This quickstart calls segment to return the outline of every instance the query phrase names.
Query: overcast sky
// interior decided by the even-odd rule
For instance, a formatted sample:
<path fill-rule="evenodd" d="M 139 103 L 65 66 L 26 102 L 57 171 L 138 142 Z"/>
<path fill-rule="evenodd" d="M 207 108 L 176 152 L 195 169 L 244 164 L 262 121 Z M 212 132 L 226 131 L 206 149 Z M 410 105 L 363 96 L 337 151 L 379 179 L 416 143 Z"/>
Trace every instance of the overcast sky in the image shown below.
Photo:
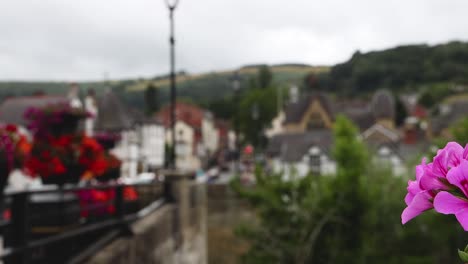
<path fill-rule="evenodd" d="M 436 44 L 454 40 L 468 40 L 468 21 L 467 16 L 468 0 L 394 0 L 388 1 L 366 0 L 181 0 L 176 12 L 176 37 L 177 69 L 193 73 L 235 68 L 246 64 L 259 63 L 282 63 L 295 62 L 316 65 L 329 65 L 347 60 L 355 50 L 366 51 L 386 48 L 401 44 L 427 43 Z M 168 37 L 169 31 L 168 12 L 162 0 L 0 0 L 0 80 L 101 80 L 106 72 L 110 79 L 148 77 L 167 73 L 169 69 Z"/>

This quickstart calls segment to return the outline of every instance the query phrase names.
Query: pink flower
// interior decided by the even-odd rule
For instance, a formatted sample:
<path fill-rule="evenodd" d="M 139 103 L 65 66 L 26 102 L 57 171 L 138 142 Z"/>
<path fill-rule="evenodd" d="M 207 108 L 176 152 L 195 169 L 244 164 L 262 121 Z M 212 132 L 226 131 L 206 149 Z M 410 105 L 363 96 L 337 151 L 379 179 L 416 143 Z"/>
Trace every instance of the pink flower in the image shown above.
<path fill-rule="evenodd" d="M 434 200 L 440 192 L 452 190 L 455 184 L 450 181 L 448 175 L 452 175 L 452 168 L 458 168 L 461 164 L 468 163 L 465 159 L 468 157 L 468 147 L 464 149 L 457 142 L 449 142 L 443 149 L 439 150 L 434 158 L 432 163 L 426 164 L 425 158 L 420 165 L 416 166 L 416 181 L 408 181 L 408 193 L 405 198 L 405 202 L 407 206 L 404 210 L 401 216 L 403 225 L 420 214 L 434 207 Z M 468 197 L 468 190 L 465 195 Z"/>
<path fill-rule="evenodd" d="M 455 195 L 451 193 L 444 191 L 438 193 L 434 200 L 434 207 L 437 212 L 444 214 L 454 214 L 460 224 L 461 224 L 465 231 L 468 231 L 468 199 L 467 201 L 468 193 L 468 160 L 462 160 L 460 165 L 450 170 L 447 175 L 447 180 L 461 191 L 461 196 Z"/>
<path fill-rule="evenodd" d="M 447 174 L 451 167 L 452 168 L 458 166 L 463 158 L 464 149 L 456 142 L 449 142 L 443 149 L 439 150 L 433 160 L 433 163 L 428 164 L 424 169 L 425 170 L 424 177 L 422 177 L 420 181 L 420 185 L 421 189 L 426 190 L 440 191 L 441 190 L 449 190 L 448 184 L 449 185 L 446 179 Z"/>
<path fill-rule="evenodd" d="M 433 196 L 432 192 L 428 190 L 421 188 L 421 180 L 425 177 L 429 177 L 425 174 L 430 173 L 431 166 L 427 164 L 425 159 L 423 159 L 421 164 L 416 167 L 416 181 L 408 181 L 408 188 L 407 186 L 408 193 L 405 198 L 405 203 L 407 204 L 407 208 L 405 208 L 401 216 L 403 225 L 407 222 L 420 214 L 425 211 L 433 208 L 432 202 Z"/>

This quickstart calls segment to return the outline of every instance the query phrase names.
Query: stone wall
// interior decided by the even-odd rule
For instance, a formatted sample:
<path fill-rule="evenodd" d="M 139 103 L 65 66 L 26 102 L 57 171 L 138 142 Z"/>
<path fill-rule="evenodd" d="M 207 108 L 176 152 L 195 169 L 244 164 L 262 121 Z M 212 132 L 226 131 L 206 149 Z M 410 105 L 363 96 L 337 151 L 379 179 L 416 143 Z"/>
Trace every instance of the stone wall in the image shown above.
<path fill-rule="evenodd" d="M 173 180 L 172 191 L 175 201 L 167 204 L 134 223 L 130 227 L 131 235 L 119 238 L 108 245 L 102 250 L 86 262 L 96 264 L 106 263 L 119 264 L 129 263 L 186 264 L 207 264 L 206 219 L 206 186 L 203 184 L 198 184 L 185 177 L 181 177 Z"/>
<path fill-rule="evenodd" d="M 175 201 L 166 205 L 131 225 L 131 231 L 132 235 L 120 238 L 114 241 L 90 259 L 87 263 L 92 264 L 110 263 L 114 264 L 127 263 L 194 264 L 202 263 L 223 264 L 229 264 L 240 263 L 240 256 L 248 250 L 248 243 L 235 236 L 234 230 L 241 223 L 252 223 L 256 218 L 246 202 L 241 200 L 224 184 L 212 184 L 208 185 L 198 184 L 188 180 L 176 180 L 172 189 Z"/>

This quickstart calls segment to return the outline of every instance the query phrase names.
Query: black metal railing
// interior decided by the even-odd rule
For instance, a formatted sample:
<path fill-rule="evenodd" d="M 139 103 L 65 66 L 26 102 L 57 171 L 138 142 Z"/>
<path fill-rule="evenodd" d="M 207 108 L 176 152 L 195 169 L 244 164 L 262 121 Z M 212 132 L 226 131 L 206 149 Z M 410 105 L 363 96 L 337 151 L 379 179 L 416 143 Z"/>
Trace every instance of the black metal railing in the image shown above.
<path fill-rule="evenodd" d="M 152 181 L 147 183 L 127 184 L 104 184 L 81 187 L 77 186 L 31 190 L 15 192 L 6 192 L 3 198 L 2 218 L 0 222 L 0 228 L 4 243 L 4 247 L 0 255 L 0 259 L 6 263 L 64 263 L 72 256 L 87 250 L 91 244 L 103 237 L 121 234 L 128 232 L 128 224 L 147 215 L 168 202 L 173 201 L 171 181 Z"/>

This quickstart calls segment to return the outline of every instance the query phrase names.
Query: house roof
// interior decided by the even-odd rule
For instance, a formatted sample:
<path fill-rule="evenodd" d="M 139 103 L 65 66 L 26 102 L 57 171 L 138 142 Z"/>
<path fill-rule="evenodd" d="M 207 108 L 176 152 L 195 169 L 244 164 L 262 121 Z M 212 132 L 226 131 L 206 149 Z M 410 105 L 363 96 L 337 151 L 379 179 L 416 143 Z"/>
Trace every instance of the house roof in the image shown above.
<path fill-rule="evenodd" d="M 119 131 L 129 129 L 133 127 L 136 122 L 131 110 L 120 100 L 117 95 L 110 90 L 107 90 L 98 100 L 98 113 L 96 121 L 96 131 Z"/>
<path fill-rule="evenodd" d="M 361 134 L 364 140 L 370 139 L 371 136 L 376 133 L 379 133 L 385 136 L 389 141 L 396 142 L 400 140 L 400 136 L 397 131 L 386 127 L 380 124 L 375 124 Z"/>
<path fill-rule="evenodd" d="M 197 106 L 188 103 L 180 102 L 176 102 L 176 119 L 184 122 L 196 130 L 200 130 L 202 125 L 202 121 L 206 112 L 201 108 Z M 156 118 L 162 122 L 166 127 L 170 127 L 170 117 L 171 109 L 170 105 L 166 105 L 156 114 Z"/>
<path fill-rule="evenodd" d="M 383 118 L 388 118 L 393 119 L 395 116 L 395 101 L 393 95 L 387 90 L 378 90 L 374 95 L 371 102 L 371 110 L 374 115 L 376 119 Z"/>
<path fill-rule="evenodd" d="M 333 138 L 332 131 L 325 129 L 321 130 L 317 130 L 304 133 L 288 134 L 275 135 L 270 141 L 267 150 L 267 154 L 273 157 L 277 157 L 286 162 L 296 162 L 301 160 L 308 152 L 312 146 L 317 146 L 324 152 L 329 154 L 333 143 Z"/>
<path fill-rule="evenodd" d="M 327 113 L 333 120 L 337 113 L 341 113 L 352 120 L 357 125 L 361 131 L 368 129 L 374 124 L 378 118 L 394 118 L 394 100 L 392 94 L 385 90 L 379 90 L 374 96 L 370 104 L 369 102 L 362 100 L 344 100 L 332 102 L 330 98 L 324 94 L 321 93 L 302 97 L 297 103 L 291 104 L 287 107 L 285 112 L 286 116 L 284 124 L 300 122 L 307 110 L 314 100 L 318 100 Z"/>
<path fill-rule="evenodd" d="M 140 110 L 136 108 L 131 108 L 129 109 L 131 116 L 132 116 L 135 123 L 140 124 L 161 124 L 161 122 L 157 119 L 148 117 Z"/>
<path fill-rule="evenodd" d="M 71 102 L 67 97 L 63 96 L 40 95 L 38 96 L 31 96 L 13 97 L 9 98 L 2 102 L 0 106 L 0 122 L 10 123 L 23 126 L 27 125 L 28 121 L 24 118 L 24 114 L 27 109 L 31 107 L 44 107 L 51 104 L 66 103 Z"/>
<path fill-rule="evenodd" d="M 343 114 L 356 124 L 360 130 L 360 131 L 364 131 L 370 128 L 376 121 L 374 116 L 372 112 L 367 108 L 363 109 L 359 110 L 361 111 L 350 111 L 346 109 L 344 110 Z"/>
<path fill-rule="evenodd" d="M 298 101 L 287 106 L 285 113 L 286 117 L 284 123 L 284 124 L 300 122 L 310 105 L 317 99 L 321 105 L 333 121 L 334 117 L 334 112 L 329 97 L 322 93 L 315 93 L 317 94 L 308 95 L 301 97 Z"/>

